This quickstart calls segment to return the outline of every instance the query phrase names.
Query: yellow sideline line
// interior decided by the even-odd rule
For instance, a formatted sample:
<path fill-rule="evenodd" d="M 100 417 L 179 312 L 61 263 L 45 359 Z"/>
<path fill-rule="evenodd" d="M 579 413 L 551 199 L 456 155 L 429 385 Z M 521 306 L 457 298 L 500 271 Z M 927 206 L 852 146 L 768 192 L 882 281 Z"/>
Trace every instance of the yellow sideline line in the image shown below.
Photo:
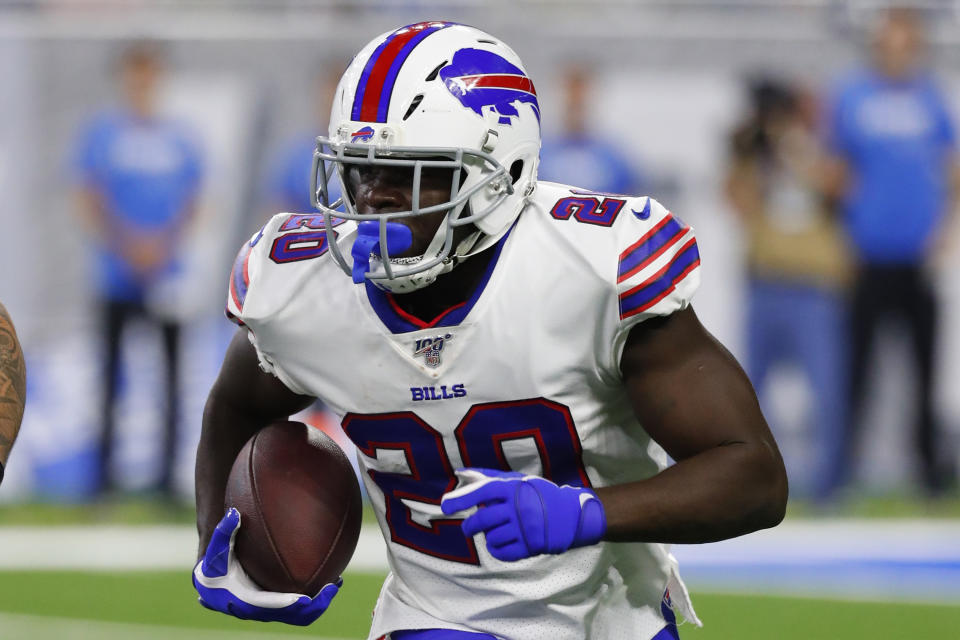
<path fill-rule="evenodd" d="M 242 631 L 223 631 L 171 626 L 112 622 L 72 618 L 0 613 L 0 636 L 5 640 L 53 640 L 169 640 L 173 638 L 180 640 L 289 640 L 296 635 Z M 340 638 L 309 636 L 313 640 L 348 640 Z"/>

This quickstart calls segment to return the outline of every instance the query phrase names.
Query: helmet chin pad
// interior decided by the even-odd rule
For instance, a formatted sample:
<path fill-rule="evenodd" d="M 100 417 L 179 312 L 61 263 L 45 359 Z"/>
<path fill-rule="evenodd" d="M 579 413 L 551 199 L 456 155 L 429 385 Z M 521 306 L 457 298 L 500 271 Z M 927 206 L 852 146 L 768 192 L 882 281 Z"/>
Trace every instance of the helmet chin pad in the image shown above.
<path fill-rule="evenodd" d="M 368 221 L 359 222 L 356 238 L 351 249 L 351 253 L 353 258 L 352 277 L 354 283 L 359 284 L 364 281 L 366 273 L 370 271 L 370 261 L 371 253 L 383 255 L 380 237 L 381 223 L 377 221 Z M 386 250 L 386 255 L 397 254 L 404 252 L 412 245 L 412 232 L 408 227 L 400 223 L 390 222 L 385 222 Z"/>

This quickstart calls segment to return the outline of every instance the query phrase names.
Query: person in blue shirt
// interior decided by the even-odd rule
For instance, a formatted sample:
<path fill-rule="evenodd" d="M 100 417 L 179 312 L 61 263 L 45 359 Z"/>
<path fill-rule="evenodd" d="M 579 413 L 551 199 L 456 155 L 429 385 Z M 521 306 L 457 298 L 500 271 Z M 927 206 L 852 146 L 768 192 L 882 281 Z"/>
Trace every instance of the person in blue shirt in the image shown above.
<path fill-rule="evenodd" d="M 114 487 L 111 475 L 114 423 L 113 410 L 117 395 L 121 336 L 125 325 L 135 317 L 145 317 L 161 329 L 166 363 L 166 407 L 162 470 L 156 489 L 169 497 L 176 446 L 176 391 L 178 383 L 178 348 L 179 330 L 175 309 L 166 309 L 155 303 L 159 288 L 169 284 L 179 271 L 178 246 L 195 212 L 201 179 L 201 158 L 194 137 L 185 126 L 158 113 L 157 96 L 164 69 L 162 53 L 154 43 L 137 43 L 122 51 L 118 66 L 122 104 L 95 115 L 81 131 L 75 150 L 75 167 L 79 181 L 78 210 L 91 236 L 97 264 L 96 292 L 102 312 L 106 370 L 102 398 L 103 424 L 100 441 L 99 474 L 95 486 L 100 493 Z"/>
<path fill-rule="evenodd" d="M 640 174 L 617 146 L 606 140 L 598 137 L 588 130 L 587 122 L 591 93 L 591 79 L 588 71 L 581 66 L 574 65 L 564 68 L 561 81 L 564 99 L 564 127 L 561 134 L 543 141 L 538 172 L 539 179 L 567 184 L 574 183 L 599 193 L 620 194 L 641 193 L 644 187 Z"/>
<path fill-rule="evenodd" d="M 828 116 L 828 142 L 835 158 L 832 164 L 833 183 L 843 205 L 844 225 L 859 262 L 851 303 L 851 407 L 854 412 L 847 443 L 850 454 L 855 451 L 857 424 L 862 421 L 869 364 L 880 324 L 892 317 L 905 321 L 916 366 L 915 397 L 917 413 L 914 440 L 921 463 L 923 485 L 930 494 L 939 494 L 948 486 L 951 474 L 933 408 L 935 336 L 937 328 L 938 306 L 928 267 L 947 243 L 948 231 L 947 217 L 957 204 L 958 173 L 954 129 L 945 101 L 929 71 L 922 66 L 923 35 L 919 15 L 903 8 L 885 12 L 872 36 L 872 66 L 849 75 L 838 84 Z"/>

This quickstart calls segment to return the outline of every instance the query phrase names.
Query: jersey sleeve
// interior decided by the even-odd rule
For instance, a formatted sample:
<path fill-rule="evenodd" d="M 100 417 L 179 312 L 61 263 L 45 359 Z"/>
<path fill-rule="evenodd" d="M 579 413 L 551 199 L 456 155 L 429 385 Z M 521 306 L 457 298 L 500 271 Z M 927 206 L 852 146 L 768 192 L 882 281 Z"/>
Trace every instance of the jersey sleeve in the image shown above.
<path fill-rule="evenodd" d="M 294 378 L 286 372 L 276 355 L 281 349 L 270 341 L 276 340 L 272 328 L 291 296 L 295 295 L 299 278 L 305 270 L 306 263 L 298 269 L 295 265 L 284 273 L 279 273 L 270 257 L 272 242 L 282 231 L 281 225 L 289 215 L 277 215 L 240 247 L 229 276 L 225 315 L 231 321 L 247 330 L 249 340 L 256 350 L 261 369 L 272 374 L 294 392 L 303 395 L 310 395 Z"/>
<path fill-rule="evenodd" d="M 262 227 L 249 241 L 244 243 L 239 250 L 232 267 L 228 284 L 228 293 L 225 314 L 228 319 L 239 326 L 246 326 L 243 318 L 246 299 L 250 286 L 251 260 L 254 256 L 254 250 L 265 231 Z M 254 262 L 255 266 L 259 261 L 259 257 Z"/>
<path fill-rule="evenodd" d="M 615 228 L 617 247 L 616 289 L 617 325 L 614 337 L 613 363 L 618 365 L 627 335 L 634 326 L 651 317 L 668 315 L 687 307 L 700 282 L 700 257 L 696 237 L 692 228 L 652 198 L 646 198 L 641 209 L 633 208 L 628 215 L 620 217 Z"/>

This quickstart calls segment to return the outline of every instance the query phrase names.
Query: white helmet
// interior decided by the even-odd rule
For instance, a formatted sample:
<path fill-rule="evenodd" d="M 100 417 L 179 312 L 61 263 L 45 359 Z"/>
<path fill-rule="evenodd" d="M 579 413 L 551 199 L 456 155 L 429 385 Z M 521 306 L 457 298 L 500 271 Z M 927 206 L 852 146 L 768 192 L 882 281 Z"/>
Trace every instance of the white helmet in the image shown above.
<path fill-rule="evenodd" d="M 493 245 L 511 226 L 534 189 L 540 145 L 540 113 L 535 89 L 516 53 L 497 38 L 475 28 L 450 22 L 421 22 L 380 35 L 365 46 L 344 72 L 334 98 L 328 137 L 319 137 L 314 159 L 311 187 L 315 206 L 323 212 L 330 250 L 340 266 L 358 282 L 366 278 L 382 288 L 399 293 L 424 287 L 465 258 Z M 346 188 L 341 199 L 330 203 L 327 183 L 333 163 L 345 185 L 345 165 L 365 164 L 413 167 L 413 210 L 360 215 Z M 428 214 L 446 210 L 445 220 L 422 257 L 390 259 L 388 248 L 399 218 Z M 419 208 L 420 175 L 423 167 L 445 167 L 453 170 L 450 200 L 440 205 Z M 340 217 L 361 222 L 351 244 L 354 262 L 349 265 L 336 241 L 335 225 Z M 473 224 L 476 230 L 453 246 L 453 228 Z"/>

